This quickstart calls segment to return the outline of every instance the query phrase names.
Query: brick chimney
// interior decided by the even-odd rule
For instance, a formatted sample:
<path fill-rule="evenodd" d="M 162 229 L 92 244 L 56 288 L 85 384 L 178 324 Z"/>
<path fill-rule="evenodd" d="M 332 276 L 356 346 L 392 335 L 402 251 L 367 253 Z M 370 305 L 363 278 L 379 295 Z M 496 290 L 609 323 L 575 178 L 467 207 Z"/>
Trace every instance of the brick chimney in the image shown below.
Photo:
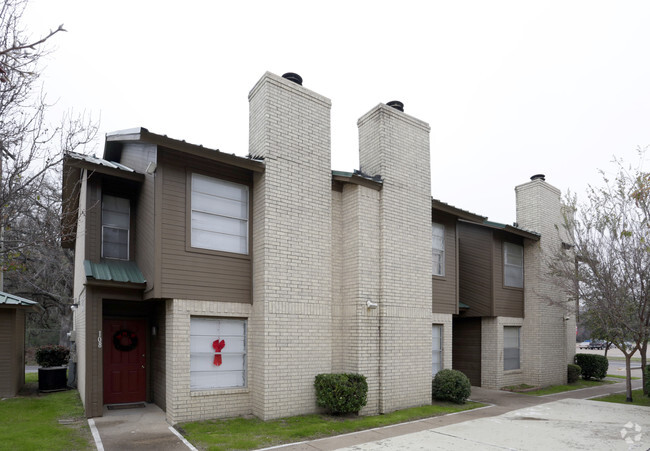
<path fill-rule="evenodd" d="M 331 195 L 330 100 L 300 85 L 302 78 L 295 73 L 285 78 L 266 72 L 250 93 L 249 143 L 251 156 L 265 161 L 265 172 L 255 177 L 253 199 L 253 311 L 250 321 L 250 387 L 254 414 L 263 419 L 313 412 L 315 404 L 313 384 L 315 375 L 331 370 L 331 281 Z"/>
<path fill-rule="evenodd" d="M 379 257 L 380 279 L 379 312 L 380 342 L 379 411 L 385 412 L 420 404 L 431 396 L 431 380 L 432 338 L 431 325 L 432 285 L 431 276 L 432 260 L 429 125 L 403 112 L 404 106 L 400 101 L 392 101 L 390 106 L 381 103 L 359 119 L 360 165 L 363 172 L 372 176 L 379 175 L 384 179 L 379 202 Z"/>

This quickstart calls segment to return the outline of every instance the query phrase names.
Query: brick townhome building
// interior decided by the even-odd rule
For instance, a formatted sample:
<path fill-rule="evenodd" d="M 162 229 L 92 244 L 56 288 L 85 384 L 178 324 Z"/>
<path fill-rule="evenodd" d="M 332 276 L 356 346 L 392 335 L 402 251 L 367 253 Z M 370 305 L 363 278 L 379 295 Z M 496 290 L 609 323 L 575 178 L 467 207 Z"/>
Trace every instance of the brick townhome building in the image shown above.
<path fill-rule="evenodd" d="M 104 404 L 151 401 L 165 410 L 169 422 L 252 414 L 264 419 L 315 412 L 314 375 L 326 372 L 360 372 L 367 376 L 369 391 L 364 415 L 430 403 L 432 374 L 443 367 L 465 370 L 473 384 L 493 388 L 519 383 L 539 385 L 564 382 L 574 350 L 575 321 L 563 296 L 544 280 L 543 254 L 561 246 L 555 227 L 561 216 L 560 193 L 540 176 L 516 188 L 518 226 L 503 225 L 431 198 L 429 125 L 402 112 L 400 104 L 376 106 L 359 119 L 360 171 L 349 173 L 330 170 L 330 100 L 302 86 L 295 77 L 284 78 L 266 72 L 250 93 L 250 157 L 239 157 L 159 135 L 142 128 L 107 134 L 103 159 L 69 153 L 64 162 L 64 222 L 72 237 L 63 244 L 75 248 L 75 332 L 79 390 L 88 416 L 101 416 Z"/>

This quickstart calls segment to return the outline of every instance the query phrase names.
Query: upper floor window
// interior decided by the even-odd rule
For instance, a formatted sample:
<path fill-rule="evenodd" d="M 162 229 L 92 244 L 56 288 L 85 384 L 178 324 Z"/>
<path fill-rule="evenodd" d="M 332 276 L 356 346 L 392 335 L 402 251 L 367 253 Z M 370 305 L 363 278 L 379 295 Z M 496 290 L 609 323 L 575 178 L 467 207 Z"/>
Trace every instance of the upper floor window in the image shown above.
<path fill-rule="evenodd" d="M 510 287 L 523 288 L 524 282 L 523 251 L 523 246 L 507 242 L 503 242 L 504 256 L 504 285 Z"/>
<path fill-rule="evenodd" d="M 445 258 L 445 236 L 444 225 L 436 223 L 432 223 L 433 251 L 433 275 L 444 276 L 445 268 L 444 262 Z"/>
<path fill-rule="evenodd" d="M 102 258 L 129 260 L 130 211 L 130 203 L 129 199 L 112 196 L 104 194 L 102 204 Z"/>
<path fill-rule="evenodd" d="M 191 247 L 244 254 L 248 254 L 248 221 L 249 209 L 248 205 L 249 191 L 248 186 L 193 173 L 191 179 Z"/>

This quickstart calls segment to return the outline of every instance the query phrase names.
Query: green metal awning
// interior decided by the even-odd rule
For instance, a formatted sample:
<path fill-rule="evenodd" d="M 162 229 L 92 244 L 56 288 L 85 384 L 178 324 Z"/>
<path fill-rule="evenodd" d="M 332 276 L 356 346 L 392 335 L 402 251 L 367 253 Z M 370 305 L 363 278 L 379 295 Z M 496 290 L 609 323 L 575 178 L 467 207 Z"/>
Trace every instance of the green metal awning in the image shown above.
<path fill-rule="evenodd" d="M 459 308 L 462 309 L 469 309 L 470 307 L 470 306 L 464 303 L 459 301 Z"/>
<path fill-rule="evenodd" d="M 109 260 L 104 260 L 96 264 L 85 259 L 84 263 L 85 273 L 87 278 L 102 281 L 143 284 L 147 282 L 144 276 L 135 262 L 131 261 Z"/>
<path fill-rule="evenodd" d="M 42 308 L 36 301 L 32 301 L 21 297 L 4 292 L 0 292 L 0 306 L 5 306 L 19 308 L 24 308 L 36 311 L 38 310 L 42 310 Z"/>

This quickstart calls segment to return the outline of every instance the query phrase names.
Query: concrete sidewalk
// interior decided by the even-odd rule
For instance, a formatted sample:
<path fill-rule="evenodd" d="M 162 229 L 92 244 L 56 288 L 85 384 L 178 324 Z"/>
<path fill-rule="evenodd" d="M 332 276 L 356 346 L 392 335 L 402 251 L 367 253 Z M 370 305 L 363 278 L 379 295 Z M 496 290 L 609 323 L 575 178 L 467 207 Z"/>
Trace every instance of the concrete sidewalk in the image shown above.
<path fill-rule="evenodd" d="M 316 440 L 281 446 L 272 448 L 284 451 L 325 451 L 341 449 L 355 450 L 360 449 L 415 449 L 450 450 L 473 449 L 503 449 L 499 444 L 497 448 L 490 448 L 487 444 L 484 448 L 476 441 L 461 442 L 465 438 L 449 441 L 432 441 L 430 433 L 414 437 L 409 436 L 425 431 L 442 430 L 446 427 L 463 423 L 457 431 L 462 438 L 465 430 L 469 433 L 476 424 L 478 430 L 482 424 L 487 424 L 484 428 L 497 430 L 492 423 L 481 423 L 486 418 L 499 418 L 507 414 L 557 402 L 548 415 L 556 420 L 545 422 L 550 429 L 562 423 L 563 410 L 572 409 L 575 404 L 559 402 L 565 400 L 582 400 L 625 390 L 625 382 L 607 385 L 544 396 L 536 396 L 472 387 L 472 400 L 490 405 L 483 408 L 401 424 Z M 607 412 L 633 408 L 639 409 L 645 416 L 645 420 L 635 422 L 646 424 L 646 439 L 650 438 L 650 413 L 647 408 L 586 401 L 576 409 L 589 417 L 590 429 L 607 429 L 610 433 L 620 431 L 628 421 L 621 416 L 613 420 L 618 429 L 612 430 L 611 414 Z M 531 430 L 527 424 L 525 432 L 514 427 L 522 425 L 510 422 L 505 430 L 499 430 L 506 441 L 509 433 L 514 446 L 517 436 L 523 435 L 528 438 L 531 444 L 543 443 L 546 436 L 556 432 L 541 429 Z M 596 434 L 586 434 L 586 448 L 575 443 L 573 448 L 565 443 L 560 447 L 544 447 L 517 448 L 505 445 L 505 449 L 604 449 Z M 635 380 L 633 384 L 633 389 L 641 388 L 641 380 Z M 391 440 L 397 437 L 404 437 L 398 440 Z M 628 446 L 623 439 L 621 444 Z"/>
<path fill-rule="evenodd" d="M 197 450 L 179 434 L 166 422 L 165 414 L 156 404 L 144 403 L 144 407 L 116 410 L 110 410 L 104 407 L 103 417 L 88 419 L 98 451 L 128 450 L 183 451 Z"/>
<path fill-rule="evenodd" d="M 619 410 L 634 407 L 585 401 L 581 403 L 566 400 L 591 398 L 625 390 L 625 382 L 540 397 L 495 390 L 472 387 L 472 400 L 487 404 L 487 407 L 385 427 L 310 441 L 272 447 L 284 451 L 313 450 L 358 449 L 438 449 L 442 450 L 479 449 L 500 449 L 498 438 L 507 439 L 509 432 L 513 445 L 522 432 L 517 429 L 525 425 L 524 436 L 531 439 L 526 443 L 541 443 L 547 447 L 514 449 L 558 449 L 555 442 L 543 441 L 547 436 L 557 434 L 556 428 L 567 436 L 572 435 L 573 428 L 581 430 L 578 434 L 590 447 L 586 448 L 576 447 L 572 449 L 603 449 L 595 431 L 607 430 L 612 443 L 619 444 L 611 435 L 623 428 L 628 421 Z M 109 410 L 105 407 L 103 417 L 90 419 L 89 424 L 99 450 L 147 450 L 166 451 L 195 449 L 166 422 L 164 411 L 154 404 L 145 404 L 145 407 L 120 410 Z M 632 424 L 639 424 L 645 432 L 644 445 L 650 436 L 650 414 L 647 408 L 640 408 L 646 419 L 634 420 Z M 575 421 L 565 421 L 566 417 L 582 415 L 582 423 L 589 423 L 589 427 L 580 429 Z M 518 417 L 539 419 L 539 412 L 545 412 L 542 421 L 530 422 L 515 421 Z M 641 379 L 633 382 L 633 389 L 640 388 Z M 474 430 L 486 432 L 477 436 L 470 436 Z M 499 424 L 509 426 L 497 434 Z M 552 432 L 540 426 L 546 425 Z M 533 438 L 537 433 L 539 440 Z M 612 413 L 616 416 L 612 422 Z M 568 449 L 563 441 L 563 448 Z"/>

